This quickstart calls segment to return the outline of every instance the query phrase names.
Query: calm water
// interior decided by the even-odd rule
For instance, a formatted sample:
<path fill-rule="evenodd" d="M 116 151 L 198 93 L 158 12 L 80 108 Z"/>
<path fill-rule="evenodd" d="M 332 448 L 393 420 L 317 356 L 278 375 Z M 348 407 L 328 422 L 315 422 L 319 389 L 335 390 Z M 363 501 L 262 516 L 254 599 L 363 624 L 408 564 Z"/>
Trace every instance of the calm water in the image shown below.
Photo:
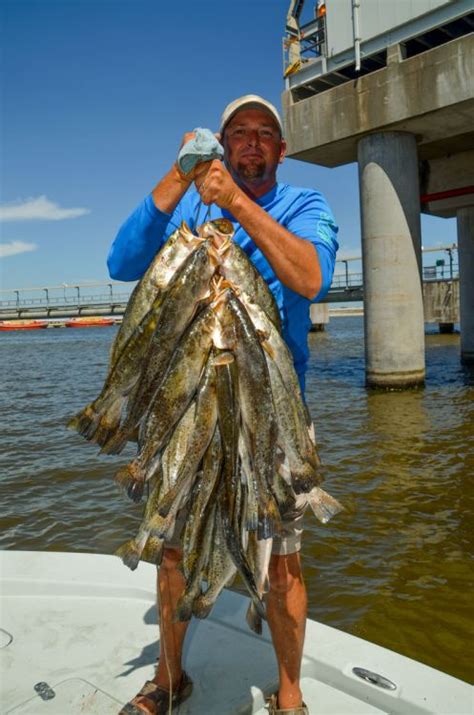
<path fill-rule="evenodd" d="M 308 515 L 303 553 L 311 617 L 393 649 L 471 682 L 474 678 L 471 653 L 473 641 L 474 515 L 474 376 L 459 364 L 459 336 L 426 335 L 427 388 L 403 393 L 368 392 L 364 386 L 362 318 L 333 318 L 326 332 L 310 335 L 311 358 L 306 391 L 326 471 L 326 489 L 343 502 L 347 510 L 324 528 Z M 0 548 L 112 553 L 137 528 L 142 510 L 118 493 L 111 479 L 118 464 L 124 464 L 133 450 L 118 457 L 98 457 L 97 448 L 65 429 L 66 419 L 98 394 L 105 374 L 108 352 L 116 328 L 2 333 L 0 339 L 3 428 L 0 437 L 3 469 L 0 474 L 3 499 Z"/>

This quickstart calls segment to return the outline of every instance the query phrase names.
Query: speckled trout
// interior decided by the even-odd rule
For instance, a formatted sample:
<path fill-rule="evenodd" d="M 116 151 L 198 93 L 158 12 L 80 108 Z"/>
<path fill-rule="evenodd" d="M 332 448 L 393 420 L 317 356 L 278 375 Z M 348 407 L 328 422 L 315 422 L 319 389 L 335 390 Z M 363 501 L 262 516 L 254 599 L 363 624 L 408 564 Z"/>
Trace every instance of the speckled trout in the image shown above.
<path fill-rule="evenodd" d="M 140 448 L 137 457 L 117 474 L 117 479 L 123 484 L 137 482 L 143 484 L 152 475 L 155 468 L 154 458 L 166 445 L 178 421 L 195 395 L 205 366 L 213 346 L 213 335 L 219 315 L 227 302 L 224 296 L 219 296 L 194 319 L 193 323 L 189 326 L 173 354 L 165 377 L 154 396 L 152 405 L 145 421 L 140 430 L 139 440 Z"/>
<path fill-rule="evenodd" d="M 266 360 L 257 334 L 245 309 L 234 293 L 230 292 L 230 297 L 226 305 L 226 315 L 233 323 L 237 339 L 233 351 L 239 376 L 238 391 L 242 421 L 242 429 L 252 465 L 251 477 L 258 503 L 259 537 L 264 538 L 272 537 L 275 526 L 280 522 L 279 512 L 271 488 L 274 475 L 275 465 L 276 441 L 278 429 L 274 414 L 272 391 Z"/>
<path fill-rule="evenodd" d="M 215 249 L 215 254 L 219 264 L 219 270 L 222 275 L 241 290 L 245 291 L 266 313 L 277 328 L 281 330 L 281 323 L 279 311 L 275 299 L 266 282 L 245 252 L 232 239 L 234 231 L 232 224 L 228 219 L 218 219 L 204 223 L 198 232 L 204 237 L 214 237 L 219 243 Z"/>
<path fill-rule="evenodd" d="M 154 396 L 168 369 L 172 355 L 184 331 L 191 321 L 201 302 L 210 297 L 210 282 L 217 265 L 208 250 L 209 246 L 207 242 L 203 242 L 186 260 L 173 280 L 166 293 L 157 318 L 156 327 L 140 366 L 139 378 L 129 400 L 126 417 L 120 427 L 103 446 L 102 452 L 112 454 L 120 452 L 148 410 Z"/>
<path fill-rule="evenodd" d="M 161 298 L 180 267 L 189 255 L 200 243 L 202 239 L 192 233 L 184 221 L 181 225 L 168 239 L 154 258 L 143 276 L 135 287 L 129 299 L 123 318 L 122 323 L 114 341 L 111 351 L 110 364 L 113 365 L 129 338 L 156 301 Z"/>

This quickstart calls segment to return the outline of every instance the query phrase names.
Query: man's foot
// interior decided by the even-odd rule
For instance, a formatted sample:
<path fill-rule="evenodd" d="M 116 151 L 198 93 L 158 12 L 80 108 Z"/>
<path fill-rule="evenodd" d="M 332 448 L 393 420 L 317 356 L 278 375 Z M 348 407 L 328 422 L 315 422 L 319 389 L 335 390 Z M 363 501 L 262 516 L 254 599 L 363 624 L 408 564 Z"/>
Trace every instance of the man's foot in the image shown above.
<path fill-rule="evenodd" d="M 170 692 L 163 688 L 153 681 L 147 681 L 137 695 L 128 703 L 120 711 L 119 715 L 168 715 L 170 704 Z M 190 696 L 193 688 L 193 683 L 187 674 L 183 671 L 179 686 L 171 692 L 171 708 L 175 708 Z"/>
<path fill-rule="evenodd" d="M 285 709 L 279 708 L 278 703 L 278 696 L 274 693 L 267 702 L 267 707 L 270 715 L 309 715 L 309 711 L 307 707 L 303 701 L 301 706 Z"/>

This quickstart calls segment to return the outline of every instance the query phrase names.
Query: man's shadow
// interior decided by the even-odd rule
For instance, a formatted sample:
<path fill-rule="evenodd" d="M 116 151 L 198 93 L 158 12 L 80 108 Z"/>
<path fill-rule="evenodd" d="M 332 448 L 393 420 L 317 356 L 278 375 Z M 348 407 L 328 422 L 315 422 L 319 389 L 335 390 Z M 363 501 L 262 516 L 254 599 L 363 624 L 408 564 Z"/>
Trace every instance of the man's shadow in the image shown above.
<path fill-rule="evenodd" d="M 124 666 L 130 666 L 117 677 L 126 677 L 135 670 L 150 665 L 156 666 L 157 661 L 160 653 L 160 642 L 158 637 L 154 642 L 144 646 L 139 654 L 134 658 L 126 662 Z M 199 625 L 199 621 L 193 618 L 190 623 L 187 632 L 183 652 L 183 662 L 185 663 L 186 659 L 186 655 L 192 643 Z M 143 622 L 147 625 L 155 626 L 157 635 L 159 626 L 157 616 L 156 606 L 151 606 L 145 613 L 143 617 Z"/>

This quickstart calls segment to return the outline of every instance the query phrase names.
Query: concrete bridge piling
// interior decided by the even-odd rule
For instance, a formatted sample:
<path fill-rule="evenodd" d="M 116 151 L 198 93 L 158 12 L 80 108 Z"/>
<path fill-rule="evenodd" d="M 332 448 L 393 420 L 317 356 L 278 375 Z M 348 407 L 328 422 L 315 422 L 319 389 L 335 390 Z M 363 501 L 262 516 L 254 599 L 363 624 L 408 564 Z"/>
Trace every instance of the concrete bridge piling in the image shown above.
<path fill-rule="evenodd" d="M 408 3 L 400 7 L 377 0 L 357 4 L 359 30 L 356 34 L 351 3 L 328 3 L 323 27 L 317 30 L 326 34 L 322 51 L 315 52 L 308 38 L 313 31 L 311 23 L 290 34 L 289 41 L 299 45 L 301 57 L 286 74 L 286 87 L 282 99 L 288 156 L 332 168 L 358 160 L 360 188 L 366 354 L 366 381 L 369 386 L 389 388 L 411 386 L 424 383 L 423 291 L 420 272 L 421 260 L 420 211 L 443 217 L 457 216 L 460 278 L 461 360 L 474 363 L 474 45 L 472 0 L 432 1 L 429 11 Z"/>
<path fill-rule="evenodd" d="M 358 153 L 361 212 L 363 270 L 364 279 L 366 379 L 368 386 L 399 387 L 414 386 L 424 383 L 424 326 L 421 266 L 421 236 L 417 154 L 415 137 L 409 133 L 386 132 L 368 135 L 358 143 Z"/>
<path fill-rule="evenodd" d="M 460 316 L 462 328 L 461 335 L 461 359 L 463 363 L 474 364 L 474 206 L 458 209 L 457 216 L 460 282 L 459 280 Z"/>

